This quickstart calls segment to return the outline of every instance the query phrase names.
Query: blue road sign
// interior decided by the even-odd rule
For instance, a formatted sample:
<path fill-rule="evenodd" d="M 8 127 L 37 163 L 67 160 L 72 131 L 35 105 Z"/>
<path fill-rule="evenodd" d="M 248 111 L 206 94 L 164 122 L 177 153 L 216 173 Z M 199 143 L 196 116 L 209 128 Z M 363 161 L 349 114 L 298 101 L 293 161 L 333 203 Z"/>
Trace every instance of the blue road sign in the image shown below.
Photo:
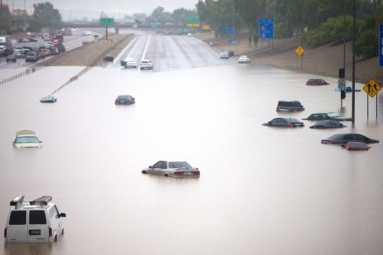
<path fill-rule="evenodd" d="M 225 29 L 225 33 L 228 34 L 233 34 L 234 32 L 234 28 L 232 27 L 226 27 Z"/>
<path fill-rule="evenodd" d="M 259 39 L 274 39 L 274 19 L 260 19 L 259 22 Z"/>
<path fill-rule="evenodd" d="M 379 67 L 383 67 L 383 24 L 380 24 L 379 39 Z"/>

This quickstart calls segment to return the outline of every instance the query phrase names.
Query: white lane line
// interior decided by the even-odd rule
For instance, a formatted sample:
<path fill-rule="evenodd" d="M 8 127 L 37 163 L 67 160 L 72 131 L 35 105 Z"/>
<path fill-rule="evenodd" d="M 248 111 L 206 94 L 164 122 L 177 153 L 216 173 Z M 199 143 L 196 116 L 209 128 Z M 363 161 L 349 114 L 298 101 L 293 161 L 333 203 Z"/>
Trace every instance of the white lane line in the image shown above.
<path fill-rule="evenodd" d="M 146 44 L 143 54 L 141 61 L 142 63 L 142 60 L 146 59 L 145 58 L 146 53 L 150 39 L 151 36 L 149 36 L 149 37 Z M 139 67 L 137 71 L 141 71 L 141 67 L 140 69 Z M 138 65 L 140 65 L 139 63 Z"/>
<path fill-rule="evenodd" d="M 149 37 L 144 50 L 143 56 L 141 60 L 141 62 L 144 58 L 145 60 L 145 55 L 147 50 L 150 39 L 151 36 L 149 36 Z"/>

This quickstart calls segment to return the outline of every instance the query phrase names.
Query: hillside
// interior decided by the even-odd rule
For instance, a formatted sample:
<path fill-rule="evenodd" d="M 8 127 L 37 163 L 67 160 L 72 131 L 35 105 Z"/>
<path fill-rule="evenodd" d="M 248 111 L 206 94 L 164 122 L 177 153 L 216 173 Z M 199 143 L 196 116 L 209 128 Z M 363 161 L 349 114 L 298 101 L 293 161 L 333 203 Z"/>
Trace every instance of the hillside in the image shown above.
<path fill-rule="evenodd" d="M 242 55 L 246 55 L 251 58 L 252 64 L 272 66 L 277 68 L 338 78 L 339 68 L 343 68 L 344 56 L 344 45 L 334 45 L 330 44 L 315 48 L 311 47 L 301 46 L 299 37 L 294 37 L 286 39 L 275 39 L 273 48 L 271 41 L 259 41 L 256 48 L 253 44 L 249 48 L 249 43 L 247 37 L 247 33 L 239 34 L 235 38 L 231 37 L 214 38 L 214 32 L 197 34 L 196 37 L 207 43 L 212 43 L 212 46 L 221 51 L 226 49 L 234 51 L 236 57 Z M 368 59 L 356 59 L 355 72 L 356 82 L 362 83 L 366 83 L 373 79 L 383 87 L 383 67 L 378 67 L 378 57 Z M 346 73 L 346 80 L 352 80 L 352 60 L 351 43 L 346 43 L 346 63 L 345 67 Z M 304 53 L 299 58 L 295 50 L 299 45 L 304 49 Z M 229 44 L 229 40 L 235 40 L 237 44 Z"/>

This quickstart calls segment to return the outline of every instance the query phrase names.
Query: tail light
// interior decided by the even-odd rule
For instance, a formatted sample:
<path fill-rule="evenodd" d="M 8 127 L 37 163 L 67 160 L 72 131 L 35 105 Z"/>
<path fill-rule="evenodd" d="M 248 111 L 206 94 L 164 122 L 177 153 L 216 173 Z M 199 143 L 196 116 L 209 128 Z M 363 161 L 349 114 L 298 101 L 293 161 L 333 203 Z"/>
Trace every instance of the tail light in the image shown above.
<path fill-rule="evenodd" d="M 4 238 L 7 238 L 7 229 L 4 229 Z"/>
<path fill-rule="evenodd" d="M 52 228 L 49 228 L 49 237 L 52 237 Z"/>
<path fill-rule="evenodd" d="M 192 171 L 191 173 L 194 175 L 200 175 L 200 171 Z"/>
<path fill-rule="evenodd" d="M 290 123 L 289 122 L 288 127 L 292 127 L 292 124 Z"/>
<path fill-rule="evenodd" d="M 176 171 L 175 170 L 174 175 L 182 175 L 185 173 L 180 171 Z"/>

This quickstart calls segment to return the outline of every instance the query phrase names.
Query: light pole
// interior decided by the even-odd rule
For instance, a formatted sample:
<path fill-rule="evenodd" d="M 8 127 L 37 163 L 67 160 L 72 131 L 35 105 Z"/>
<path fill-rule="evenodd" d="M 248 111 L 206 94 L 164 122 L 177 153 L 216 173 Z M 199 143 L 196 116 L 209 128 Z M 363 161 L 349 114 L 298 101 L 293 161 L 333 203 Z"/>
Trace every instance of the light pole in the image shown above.
<path fill-rule="evenodd" d="M 353 19 L 353 47 L 352 66 L 352 122 L 355 123 L 355 49 L 356 31 L 356 0 L 354 0 Z"/>

